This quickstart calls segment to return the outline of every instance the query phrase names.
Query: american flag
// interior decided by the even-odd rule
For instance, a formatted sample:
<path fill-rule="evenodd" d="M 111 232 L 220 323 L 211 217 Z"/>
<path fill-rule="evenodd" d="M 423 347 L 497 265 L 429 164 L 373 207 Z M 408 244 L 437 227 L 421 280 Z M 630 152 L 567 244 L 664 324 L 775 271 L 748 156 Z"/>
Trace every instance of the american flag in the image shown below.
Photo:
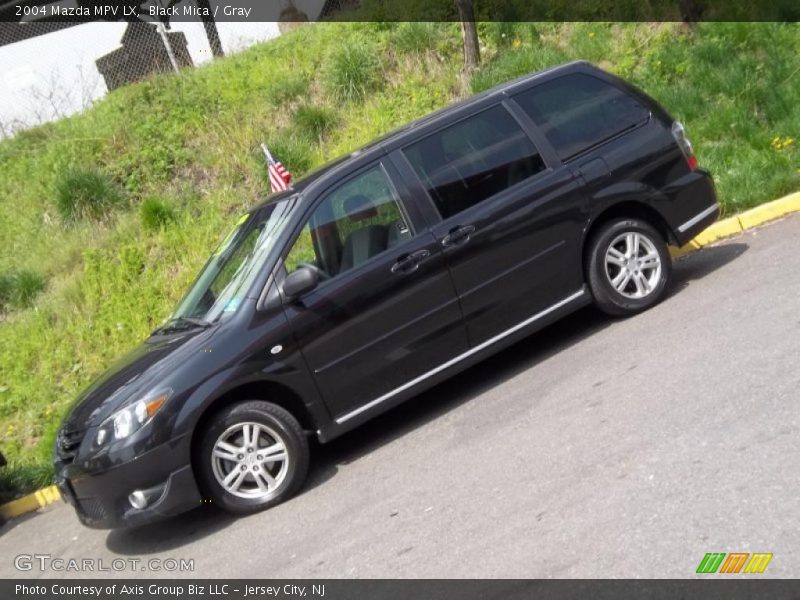
<path fill-rule="evenodd" d="M 260 144 L 266 158 L 268 171 L 272 192 L 286 191 L 291 186 L 292 176 L 290 172 L 284 167 L 280 161 L 276 161 L 271 154 L 265 144 Z"/>

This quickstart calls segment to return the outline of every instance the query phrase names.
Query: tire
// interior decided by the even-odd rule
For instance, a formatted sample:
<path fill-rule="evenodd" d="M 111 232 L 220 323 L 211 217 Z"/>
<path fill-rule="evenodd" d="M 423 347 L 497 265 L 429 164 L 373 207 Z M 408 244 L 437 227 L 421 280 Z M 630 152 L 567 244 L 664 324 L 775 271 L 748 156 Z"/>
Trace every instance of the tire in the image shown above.
<path fill-rule="evenodd" d="M 612 316 L 631 316 L 652 307 L 663 298 L 671 280 L 672 266 L 671 259 L 663 236 L 648 222 L 635 218 L 621 218 L 604 223 L 590 240 L 585 265 L 589 287 L 595 302 L 599 309 Z"/>
<path fill-rule="evenodd" d="M 281 407 L 265 401 L 247 400 L 225 408 L 215 415 L 202 433 L 200 446 L 194 458 L 202 490 L 210 500 L 228 512 L 241 515 L 254 513 L 283 502 L 299 490 L 306 477 L 309 463 L 309 445 L 301 426 L 293 415 Z"/>

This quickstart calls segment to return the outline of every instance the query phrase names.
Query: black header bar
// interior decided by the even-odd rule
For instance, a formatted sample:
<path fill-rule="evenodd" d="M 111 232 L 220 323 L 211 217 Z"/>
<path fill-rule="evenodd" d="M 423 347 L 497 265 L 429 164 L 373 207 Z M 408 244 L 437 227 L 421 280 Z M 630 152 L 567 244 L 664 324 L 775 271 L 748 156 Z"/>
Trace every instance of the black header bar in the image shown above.
<path fill-rule="evenodd" d="M 496 599 L 508 600 L 547 599 L 671 599 L 735 600 L 769 598 L 773 600 L 797 598 L 800 593 L 800 580 L 772 580 L 739 576 L 733 577 L 710 576 L 706 579 L 686 580 L 272 580 L 81 580 L 1 580 L 0 597 L 9 600 L 298 600 L 471 600 Z"/>
<path fill-rule="evenodd" d="M 196 21 L 207 19 L 223 22 L 325 21 L 457 21 L 458 13 L 453 0 L 297 0 L 293 3 L 279 0 L 65 0 L 58 2 L 43 0 L 0 0 L 0 22 L 30 24 L 53 22 L 123 21 L 140 20 L 154 22 Z M 800 21 L 800 1 L 796 0 L 472 0 L 477 21 Z"/>

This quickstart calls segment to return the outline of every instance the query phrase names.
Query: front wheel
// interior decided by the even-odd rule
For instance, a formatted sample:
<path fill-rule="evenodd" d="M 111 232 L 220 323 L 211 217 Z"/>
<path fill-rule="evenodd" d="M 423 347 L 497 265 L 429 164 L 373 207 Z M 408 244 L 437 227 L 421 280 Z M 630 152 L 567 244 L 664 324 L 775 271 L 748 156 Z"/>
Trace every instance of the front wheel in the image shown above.
<path fill-rule="evenodd" d="M 589 286 L 597 306 L 606 313 L 615 316 L 629 316 L 650 308 L 662 299 L 668 287 L 671 276 L 671 259 L 665 241 L 659 232 L 647 222 L 632 218 L 626 218 L 611 221 L 603 225 L 590 241 L 586 267 Z"/>
<path fill-rule="evenodd" d="M 238 514 L 250 514 L 270 507 L 287 499 L 299 489 L 306 477 L 309 461 L 308 442 L 300 425 L 293 415 L 281 407 L 268 402 L 253 400 L 239 403 L 225 408 L 216 414 L 203 433 L 200 447 L 195 461 L 203 489 L 213 502 L 230 512 Z"/>

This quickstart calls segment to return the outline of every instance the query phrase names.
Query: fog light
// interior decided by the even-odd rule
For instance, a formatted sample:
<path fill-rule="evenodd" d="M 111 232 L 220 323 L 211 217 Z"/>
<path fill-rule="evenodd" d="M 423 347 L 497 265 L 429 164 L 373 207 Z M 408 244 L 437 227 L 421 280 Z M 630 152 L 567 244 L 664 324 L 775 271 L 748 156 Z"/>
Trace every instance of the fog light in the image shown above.
<path fill-rule="evenodd" d="M 130 503 L 132 507 L 139 510 L 143 509 L 147 506 L 148 500 L 147 496 L 144 492 L 140 490 L 136 490 L 131 493 L 128 498 Z"/>
<path fill-rule="evenodd" d="M 167 484 L 166 482 L 154 487 L 140 490 L 135 490 L 129 494 L 128 499 L 131 506 L 137 510 L 142 510 L 159 502 L 162 498 L 166 491 Z"/>

